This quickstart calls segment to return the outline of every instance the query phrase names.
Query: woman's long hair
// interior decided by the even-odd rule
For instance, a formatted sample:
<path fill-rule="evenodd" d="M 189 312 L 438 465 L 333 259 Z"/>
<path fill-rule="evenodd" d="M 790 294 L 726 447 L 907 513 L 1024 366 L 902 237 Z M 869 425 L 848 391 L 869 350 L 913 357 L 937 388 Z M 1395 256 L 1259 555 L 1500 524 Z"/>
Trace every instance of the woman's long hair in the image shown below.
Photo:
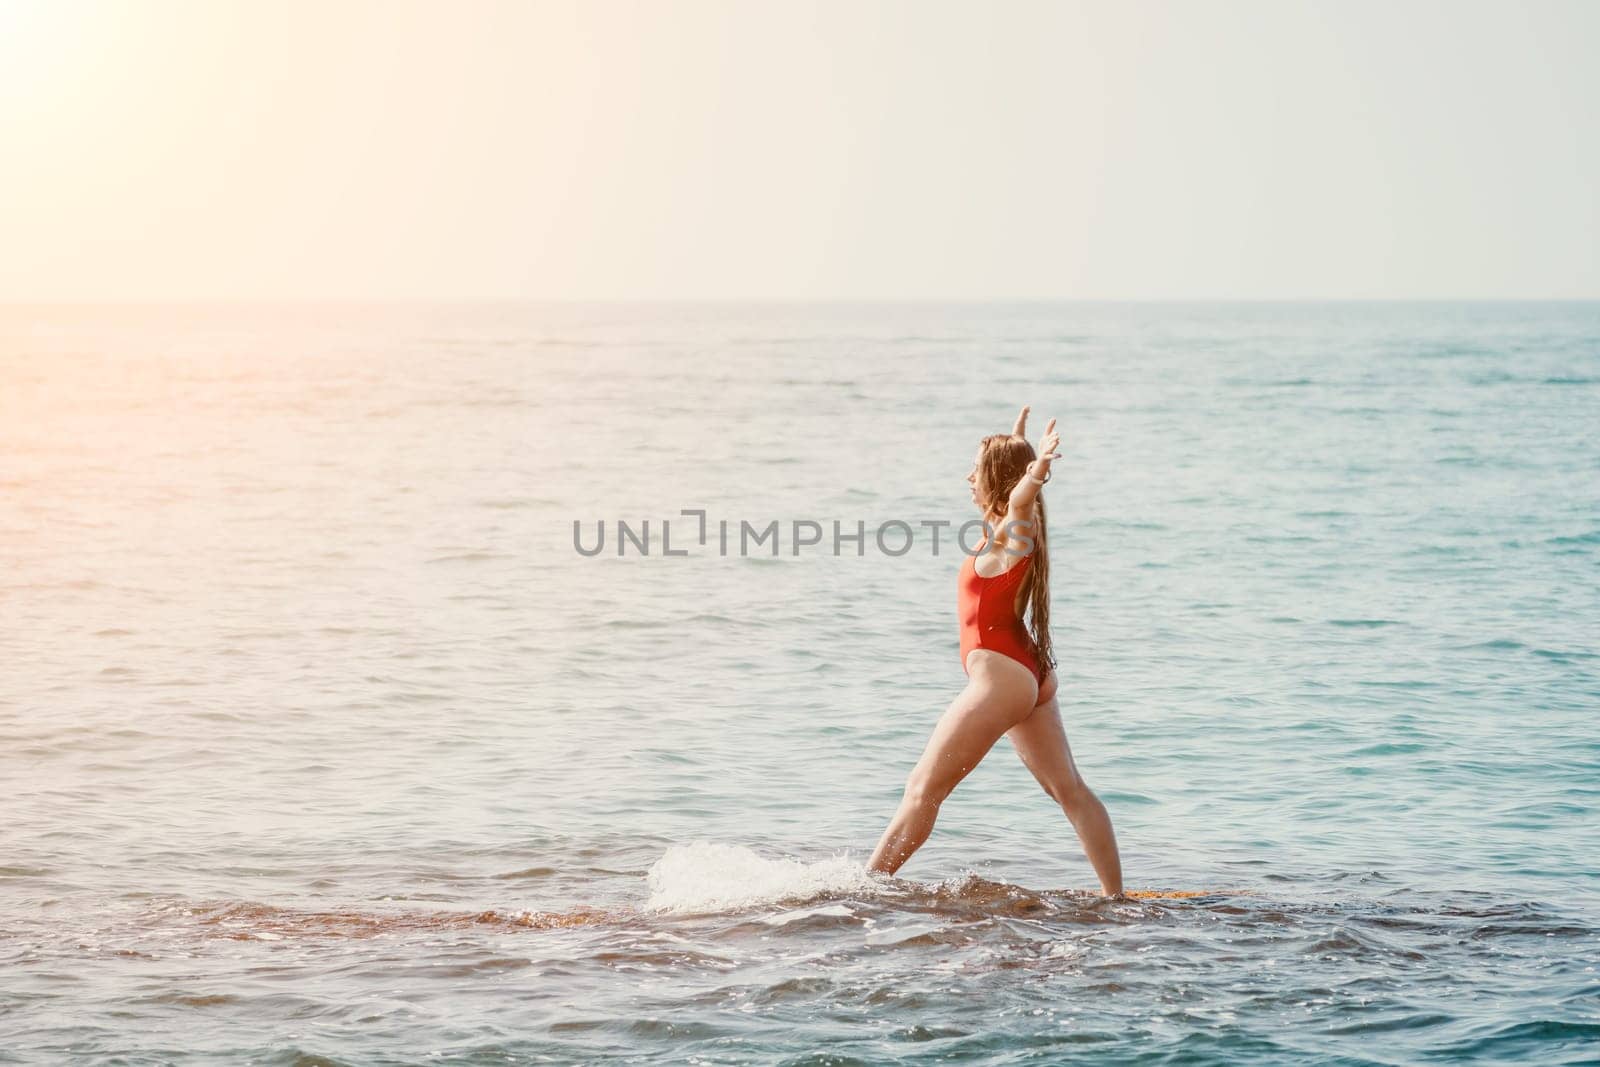
<path fill-rule="evenodd" d="M 1037 455 L 1032 445 L 1019 434 L 995 434 L 982 438 L 977 480 L 978 498 L 987 522 L 998 515 L 998 522 L 1003 522 L 1008 508 L 1009 496 Z M 1049 561 L 1045 502 L 1042 495 L 1036 498 L 1033 526 L 1019 531 L 1031 537 L 1034 543 L 1030 571 L 1024 580 L 1026 613 L 1029 619 L 1027 627 L 1036 655 L 1045 674 L 1056 665 L 1050 635 Z"/>

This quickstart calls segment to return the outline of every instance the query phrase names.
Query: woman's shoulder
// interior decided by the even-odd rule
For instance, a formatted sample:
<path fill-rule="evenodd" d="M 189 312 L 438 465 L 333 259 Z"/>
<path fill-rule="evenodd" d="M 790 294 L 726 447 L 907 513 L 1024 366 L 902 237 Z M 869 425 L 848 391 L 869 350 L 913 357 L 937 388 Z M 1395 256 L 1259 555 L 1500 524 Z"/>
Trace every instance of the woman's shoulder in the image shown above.
<path fill-rule="evenodd" d="M 1026 515 L 1020 515 L 1014 512 L 1009 513 L 1000 525 L 994 532 L 992 540 L 997 547 L 1003 550 L 1008 549 L 1025 555 L 1030 554 L 1037 545 L 1035 515 L 1031 504 Z"/>
<path fill-rule="evenodd" d="M 1009 538 L 998 530 L 985 542 L 976 556 L 991 556 L 1000 561 L 1001 570 L 991 574 L 985 574 L 977 568 L 975 555 L 973 564 L 974 570 L 979 576 L 993 579 L 1000 578 L 1024 568 L 1036 546 L 1024 537 L 1014 533 Z"/>

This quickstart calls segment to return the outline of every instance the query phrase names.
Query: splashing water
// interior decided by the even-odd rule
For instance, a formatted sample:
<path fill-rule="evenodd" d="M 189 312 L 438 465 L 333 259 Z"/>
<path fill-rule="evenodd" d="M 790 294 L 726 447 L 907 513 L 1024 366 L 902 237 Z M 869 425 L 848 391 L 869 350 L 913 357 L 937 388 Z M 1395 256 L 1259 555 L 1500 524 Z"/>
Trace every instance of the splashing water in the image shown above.
<path fill-rule="evenodd" d="M 760 904 L 809 898 L 828 893 L 879 893 L 883 885 L 848 851 L 810 863 L 788 858 L 766 858 L 745 846 L 696 841 L 669 847 L 648 872 L 649 897 L 645 909 L 679 914 L 728 910 Z"/>

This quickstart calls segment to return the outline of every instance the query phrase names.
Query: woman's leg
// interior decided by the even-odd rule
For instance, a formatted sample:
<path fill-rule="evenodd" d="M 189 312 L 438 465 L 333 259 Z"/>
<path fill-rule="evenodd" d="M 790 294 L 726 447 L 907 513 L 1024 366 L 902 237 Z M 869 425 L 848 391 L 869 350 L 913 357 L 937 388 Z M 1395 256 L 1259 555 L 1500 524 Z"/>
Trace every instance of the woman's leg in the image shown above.
<path fill-rule="evenodd" d="M 908 776 L 902 801 L 869 861 L 868 869 L 892 874 L 924 843 L 933 828 L 941 803 L 1002 735 L 1030 713 L 1037 696 L 1037 684 L 1027 668 L 1000 653 L 977 648 L 968 654 L 969 681 L 937 723 L 918 762 Z"/>
<path fill-rule="evenodd" d="M 1111 820 L 1103 804 L 1084 781 L 1075 765 L 1061 720 L 1053 671 L 1042 690 L 1049 695 L 1024 719 L 1007 732 L 1018 755 L 1044 789 L 1060 806 L 1072 824 L 1107 896 L 1120 895 L 1123 891 L 1120 857 Z"/>

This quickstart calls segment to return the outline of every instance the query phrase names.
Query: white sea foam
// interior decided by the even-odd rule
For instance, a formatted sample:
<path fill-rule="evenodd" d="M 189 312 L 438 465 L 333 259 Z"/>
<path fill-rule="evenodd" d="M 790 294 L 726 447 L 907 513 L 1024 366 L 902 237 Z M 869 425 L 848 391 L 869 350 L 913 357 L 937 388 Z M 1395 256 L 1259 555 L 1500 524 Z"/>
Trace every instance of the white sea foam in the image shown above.
<path fill-rule="evenodd" d="M 684 913 L 726 910 L 777 901 L 811 897 L 824 892 L 874 891 L 878 886 L 863 862 L 846 853 L 811 862 L 763 856 L 744 846 L 695 841 L 669 847 L 647 873 L 650 894 L 646 907 L 653 910 Z"/>

